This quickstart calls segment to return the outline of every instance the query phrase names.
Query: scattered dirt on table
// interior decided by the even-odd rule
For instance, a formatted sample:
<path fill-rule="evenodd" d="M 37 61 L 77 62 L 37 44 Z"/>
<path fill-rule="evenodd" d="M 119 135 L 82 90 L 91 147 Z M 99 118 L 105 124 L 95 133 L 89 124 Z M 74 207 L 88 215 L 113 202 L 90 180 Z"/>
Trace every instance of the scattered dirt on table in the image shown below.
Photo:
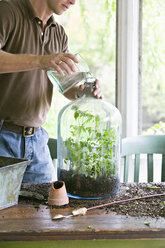
<path fill-rule="evenodd" d="M 131 183 L 127 184 L 121 183 L 120 188 L 118 194 L 112 197 L 99 200 L 85 200 L 69 199 L 69 204 L 61 207 L 53 206 L 48 206 L 47 200 L 49 195 L 50 189 L 50 184 L 43 183 L 41 184 L 22 184 L 21 190 L 25 191 L 34 192 L 40 194 L 44 196 L 44 200 L 40 201 L 32 197 L 20 197 L 20 202 L 24 202 L 33 204 L 37 206 L 36 204 L 42 204 L 46 205 L 50 208 L 63 208 L 67 207 L 78 208 L 83 206 L 87 208 L 90 207 L 103 204 L 110 202 L 119 201 L 132 198 L 158 194 L 165 194 L 165 183 Z M 105 209 L 105 213 L 112 211 L 116 212 L 117 214 L 129 216 L 139 217 L 146 216 L 155 218 L 156 217 L 165 217 L 165 196 L 154 197 L 123 203 L 113 205 L 102 208 Z"/>

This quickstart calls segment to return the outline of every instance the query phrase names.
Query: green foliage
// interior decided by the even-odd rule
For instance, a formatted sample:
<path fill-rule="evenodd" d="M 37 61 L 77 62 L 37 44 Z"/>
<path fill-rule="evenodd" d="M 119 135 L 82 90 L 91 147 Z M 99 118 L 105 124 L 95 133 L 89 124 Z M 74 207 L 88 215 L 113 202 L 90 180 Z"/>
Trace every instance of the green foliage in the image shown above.
<path fill-rule="evenodd" d="M 151 127 L 145 131 L 143 131 L 143 134 L 145 135 L 149 134 L 152 135 L 156 135 L 160 134 L 158 135 L 165 134 L 165 123 L 161 121 L 160 122 Z"/>
<path fill-rule="evenodd" d="M 82 47 L 79 49 L 87 60 L 92 72 L 98 77 L 103 80 L 103 88 L 106 87 L 109 93 L 105 90 L 105 95 L 109 100 L 109 98 L 114 99 L 110 90 L 106 86 L 106 81 L 109 81 L 109 78 L 111 78 L 110 83 L 114 94 L 115 80 L 115 30 L 116 26 L 115 22 L 116 16 L 115 12 L 116 2 L 115 0 L 108 0 L 100 1 L 90 0 L 90 4 L 88 0 L 79 0 L 81 26 L 83 34 L 84 34 Z M 107 74 L 107 69 L 109 74 Z"/>
<path fill-rule="evenodd" d="M 111 178 L 115 177 L 116 171 L 116 162 L 113 156 L 113 151 L 116 140 L 115 132 L 112 127 L 109 132 L 104 128 L 100 132 L 101 121 L 99 115 L 93 115 L 86 111 L 82 111 L 74 107 L 74 116 L 75 124 L 70 126 L 70 136 L 65 142 L 65 146 L 68 152 L 68 156 L 66 157 L 65 162 L 67 164 L 69 163 L 71 167 L 75 172 L 75 174 L 82 174 L 87 177 L 96 178 L 100 176 L 105 177 L 111 177 Z"/>
<path fill-rule="evenodd" d="M 165 24 L 165 17 L 164 13 L 165 5 L 165 1 L 161 0 L 156 1 L 152 0 L 143 0 L 143 24 L 142 47 L 142 57 L 143 61 L 142 65 L 143 73 L 142 82 L 143 102 L 142 100 L 143 106 L 143 115 L 146 119 L 145 122 L 157 122 L 161 120 L 164 121 L 165 119 L 164 103 L 165 95 L 165 86 L 164 68 L 165 40 L 165 33 L 163 32 Z"/>
<path fill-rule="evenodd" d="M 144 222 L 144 225 L 149 226 L 150 226 L 151 223 L 149 222 Z"/>

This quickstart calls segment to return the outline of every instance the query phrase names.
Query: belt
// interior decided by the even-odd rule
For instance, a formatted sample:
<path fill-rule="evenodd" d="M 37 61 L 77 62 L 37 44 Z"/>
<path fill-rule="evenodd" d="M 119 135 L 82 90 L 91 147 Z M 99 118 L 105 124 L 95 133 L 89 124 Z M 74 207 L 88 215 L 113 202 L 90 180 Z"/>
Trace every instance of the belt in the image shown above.
<path fill-rule="evenodd" d="M 34 135 L 37 130 L 39 130 L 40 127 L 33 127 L 21 126 L 14 124 L 10 122 L 4 121 L 2 127 L 0 128 L 4 129 L 18 133 L 22 134 L 24 138 L 25 137 L 30 137 Z"/>

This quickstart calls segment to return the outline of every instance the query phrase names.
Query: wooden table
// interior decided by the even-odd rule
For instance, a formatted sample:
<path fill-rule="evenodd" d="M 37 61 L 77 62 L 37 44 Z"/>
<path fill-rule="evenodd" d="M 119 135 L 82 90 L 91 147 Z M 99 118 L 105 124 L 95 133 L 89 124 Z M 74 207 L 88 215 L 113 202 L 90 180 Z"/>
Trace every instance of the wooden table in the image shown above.
<path fill-rule="evenodd" d="M 40 205 L 37 208 L 35 205 L 19 202 L 19 204 L 17 205 L 0 211 L 0 241 L 60 241 L 90 240 L 96 240 L 100 241 L 113 240 L 135 240 L 139 239 L 158 240 L 164 244 L 164 246 L 159 246 L 165 248 L 165 218 L 138 218 L 127 216 L 117 214 L 113 212 L 106 213 L 106 211 L 102 209 L 88 211 L 86 215 L 84 216 L 71 217 L 71 218 L 53 221 L 52 218 L 55 214 L 62 214 L 67 215 L 71 213 L 72 209 L 70 208 L 65 208 L 51 209 L 45 205 Z M 146 222 L 150 222 L 149 226 L 145 225 Z M 0 247 L 7 247 L 5 246 L 1 246 L 1 242 L 0 243 Z M 93 247 L 90 244 L 89 247 Z"/>
<path fill-rule="evenodd" d="M 0 211 L 0 240 L 11 241 L 40 240 L 72 240 L 111 239 L 131 239 L 154 238 L 165 238 L 165 219 L 163 218 L 156 219 L 148 218 L 139 218 L 122 216 L 111 212 L 107 214 L 104 210 L 99 209 L 90 211 L 84 216 L 71 217 L 71 218 L 53 221 L 51 217 L 58 213 L 66 215 L 70 214 L 72 209 L 68 208 L 58 209 L 49 209 L 47 206 L 41 205 L 37 208 L 33 205 L 18 204 L 18 205 L 5 209 Z M 150 222 L 150 226 L 145 225 L 144 222 Z"/>

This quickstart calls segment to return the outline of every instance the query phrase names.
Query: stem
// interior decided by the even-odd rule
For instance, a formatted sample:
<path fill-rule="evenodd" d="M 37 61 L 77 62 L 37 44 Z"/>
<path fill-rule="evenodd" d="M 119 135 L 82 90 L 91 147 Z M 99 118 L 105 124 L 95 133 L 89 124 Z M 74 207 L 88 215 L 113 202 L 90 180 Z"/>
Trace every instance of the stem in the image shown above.
<path fill-rule="evenodd" d="M 147 196 L 139 197 L 132 198 L 124 200 L 117 201 L 113 202 L 100 205 L 95 206 L 93 207 L 87 208 L 87 211 L 95 209 L 100 208 L 107 206 L 118 204 L 131 201 L 140 200 L 148 198 L 161 196 L 165 196 L 165 193 L 162 194 L 148 195 Z"/>

